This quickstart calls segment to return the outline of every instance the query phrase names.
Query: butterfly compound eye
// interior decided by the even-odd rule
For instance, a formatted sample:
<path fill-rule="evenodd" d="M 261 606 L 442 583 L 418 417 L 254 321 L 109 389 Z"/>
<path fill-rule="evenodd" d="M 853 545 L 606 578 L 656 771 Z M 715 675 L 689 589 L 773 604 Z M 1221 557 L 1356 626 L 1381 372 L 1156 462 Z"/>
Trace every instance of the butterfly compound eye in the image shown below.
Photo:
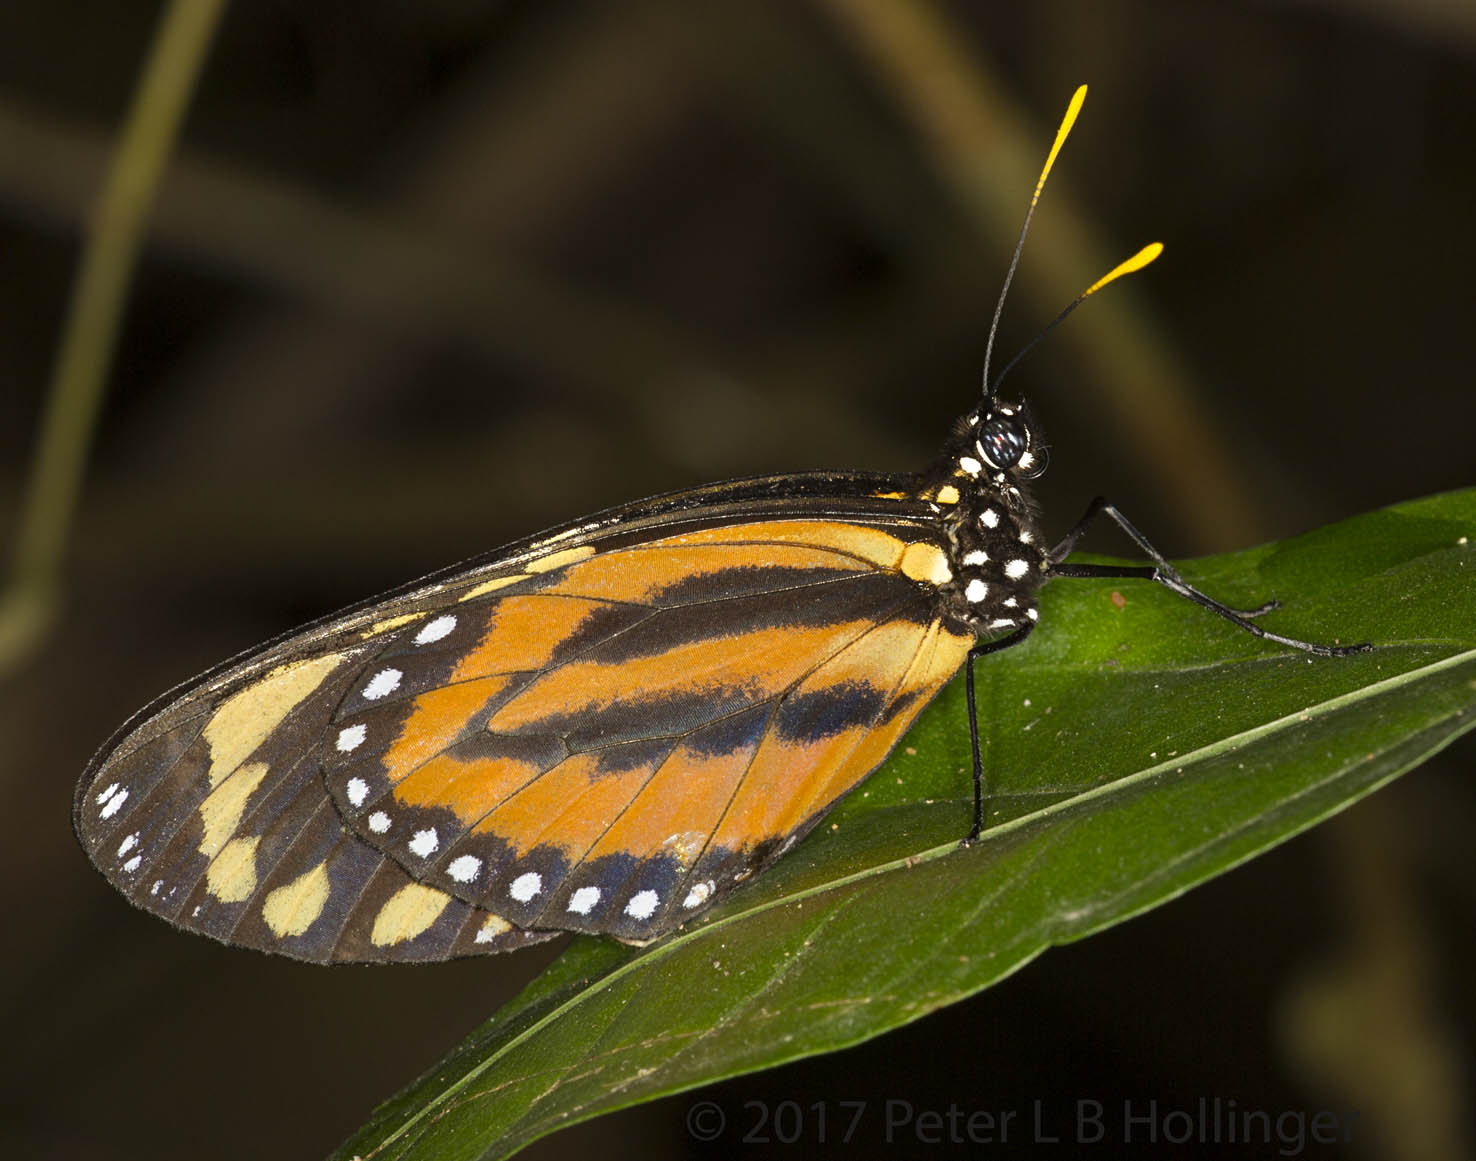
<path fill-rule="evenodd" d="M 995 416 L 987 421 L 980 429 L 977 441 L 982 456 L 991 467 L 997 470 L 1006 470 L 1015 466 L 1028 449 L 1028 438 L 1024 428 L 1017 418 L 1009 416 Z"/>

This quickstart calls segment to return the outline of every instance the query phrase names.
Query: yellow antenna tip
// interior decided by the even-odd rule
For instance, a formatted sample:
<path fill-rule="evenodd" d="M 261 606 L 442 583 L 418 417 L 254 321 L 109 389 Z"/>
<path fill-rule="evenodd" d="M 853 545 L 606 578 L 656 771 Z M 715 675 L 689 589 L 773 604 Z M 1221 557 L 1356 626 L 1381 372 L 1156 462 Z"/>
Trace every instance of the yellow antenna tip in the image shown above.
<path fill-rule="evenodd" d="M 1093 284 L 1082 294 L 1081 298 L 1086 298 L 1121 277 L 1141 270 L 1158 258 L 1164 249 L 1162 243 L 1154 242 L 1144 247 L 1130 258 L 1121 263 Z"/>

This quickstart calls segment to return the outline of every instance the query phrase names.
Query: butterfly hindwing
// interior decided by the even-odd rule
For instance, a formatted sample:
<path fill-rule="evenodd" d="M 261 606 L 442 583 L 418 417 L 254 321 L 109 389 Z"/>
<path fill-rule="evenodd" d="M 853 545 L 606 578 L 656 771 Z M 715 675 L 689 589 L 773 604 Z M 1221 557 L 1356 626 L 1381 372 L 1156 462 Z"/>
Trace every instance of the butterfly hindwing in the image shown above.
<path fill-rule="evenodd" d="M 572 929 L 646 940 L 679 925 L 780 854 L 882 759 L 921 707 L 958 668 L 973 638 L 940 622 L 924 580 L 943 557 L 934 526 L 870 477 L 796 477 L 781 515 L 767 502 L 775 481 L 754 481 L 649 501 L 420 585 L 266 647 L 145 712 L 101 752 L 78 794 L 76 825 L 93 860 L 136 904 L 215 938 L 315 960 L 437 959 L 514 947 Z M 796 516 L 793 493 L 808 490 L 810 513 Z"/>

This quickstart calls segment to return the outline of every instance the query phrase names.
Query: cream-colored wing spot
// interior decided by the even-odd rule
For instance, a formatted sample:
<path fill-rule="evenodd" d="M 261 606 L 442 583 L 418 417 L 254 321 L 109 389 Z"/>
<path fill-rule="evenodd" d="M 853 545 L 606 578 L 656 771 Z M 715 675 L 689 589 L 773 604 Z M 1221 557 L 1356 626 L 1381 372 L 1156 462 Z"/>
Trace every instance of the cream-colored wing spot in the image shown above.
<path fill-rule="evenodd" d="M 330 884 L 326 863 L 319 864 L 268 895 L 262 908 L 263 920 L 278 938 L 301 935 L 321 916 L 329 896 Z"/>
<path fill-rule="evenodd" d="M 463 593 L 457 598 L 459 602 L 464 602 L 487 594 L 521 581 L 528 579 L 528 575 L 524 573 L 514 574 L 495 578 L 477 585 Z"/>
<path fill-rule="evenodd" d="M 211 862 L 207 872 L 207 890 L 221 902 L 230 903 L 241 902 L 250 896 L 257 883 L 256 852 L 261 836 L 232 838 Z"/>
<path fill-rule="evenodd" d="M 382 620 L 375 623 L 361 633 L 361 639 L 368 639 L 402 626 L 418 619 L 423 614 L 413 613 L 399 615 Z"/>
<path fill-rule="evenodd" d="M 386 901 L 375 918 L 370 938 L 374 946 L 392 946 L 411 940 L 429 928 L 451 902 L 451 896 L 434 888 L 411 882 L 400 889 Z"/>
<path fill-rule="evenodd" d="M 202 732 L 212 757 L 208 777 L 212 789 L 233 772 L 290 713 L 316 690 L 350 654 L 336 653 L 283 665 L 224 700 Z"/>
<path fill-rule="evenodd" d="M 902 553 L 899 566 L 902 573 L 913 580 L 941 586 L 953 578 L 945 553 L 935 546 L 925 542 L 914 542 L 906 546 Z"/>
<path fill-rule="evenodd" d="M 530 562 L 524 566 L 528 573 L 544 573 L 588 558 L 595 555 L 596 550 L 593 545 L 586 544 L 555 552 Z"/>
<path fill-rule="evenodd" d="M 255 762 L 240 766 L 212 790 L 201 803 L 199 809 L 203 834 L 198 846 L 198 851 L 208 859 L 214 859 L 235 835 L 250 797 L 260 785 L 268 771 L 267 763 Z"/>
<path fill-rule="evenodd" d="M 513 926 L 509 921 L 498 915 L 489 913 L 484 920 L 474 939 L 474 943 L 491 943 L 495 938 L 512 930 Z"/>

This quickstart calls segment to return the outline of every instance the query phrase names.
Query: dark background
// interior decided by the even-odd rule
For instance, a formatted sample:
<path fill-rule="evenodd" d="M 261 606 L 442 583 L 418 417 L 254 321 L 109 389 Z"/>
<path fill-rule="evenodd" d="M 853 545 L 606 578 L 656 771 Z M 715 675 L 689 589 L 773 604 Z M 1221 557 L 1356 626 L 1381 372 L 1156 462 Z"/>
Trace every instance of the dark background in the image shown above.
<path fill-rule="evenodd" d="M 1044 201 L 999 341 L 1012 354 L 1082 285 L 1154 237 L 1169 247 L 1159 264 L 1090 305 L 1014 374 L 1050 433 L 1055 459 L 1041 489 L 1050 530 L 1062 532 L 1096 491 L 1110 493 L 1171 555 L 1228 549 L 1472 481 L 1471 275 L 1476 266 L 1476 9 L 1427 1 L 970 4 L 787 2 L 432 3 L 241 4 L 229 11 L 207 63 L 134 285 L 70 554 L 62 616 L 33 655 L 0 676 L 0 894 L 7 923 L 0 973 L 0 1156 L 155 1158 L 320 1156 L 538 971 L 544 952 L 415 969 L 316 969 L 186 938 L 123 904 L 88 867 L 67 826 L 72 786 L 92 750 L 136 707 L 179 679 L 294 624 L 545 525 L 652 492 L 767 470 L 919 467 L 973 395 L 994 299 L 1037 163 L 1075 83 L 1093 91 Z M 880 1139 L 880 1102 L 1028 1111 L 1088 1098 L 1187 1107 L 1214 1095 L 1256 1108 L 1360 1110 L 1352 1144 L 1303 1155 L 1440 1159 L 1472 1154 L 1474 748 L 1469 739 L 1336 820 L 1163 909 L 1041 959 L 993 990 L 866 1046 L 605 1118 L 541 1142 L 529 1155 L 678 1156 L 690 1151 L 685 1110 L 710 1095 L 744 1128 L 743 1102 L 870 1100 L 874 1111 L 846 1155 L 933 1152 Z M 11 0 L 0 16 L 0 530 L 13 527 L 90 202 L 146 53 L 159 8 L 136 0 Z M 908 39 L 922 19 L 947 52 Z M 1270 1155 L 1225 1145 L 1202 1155 Z"/>

